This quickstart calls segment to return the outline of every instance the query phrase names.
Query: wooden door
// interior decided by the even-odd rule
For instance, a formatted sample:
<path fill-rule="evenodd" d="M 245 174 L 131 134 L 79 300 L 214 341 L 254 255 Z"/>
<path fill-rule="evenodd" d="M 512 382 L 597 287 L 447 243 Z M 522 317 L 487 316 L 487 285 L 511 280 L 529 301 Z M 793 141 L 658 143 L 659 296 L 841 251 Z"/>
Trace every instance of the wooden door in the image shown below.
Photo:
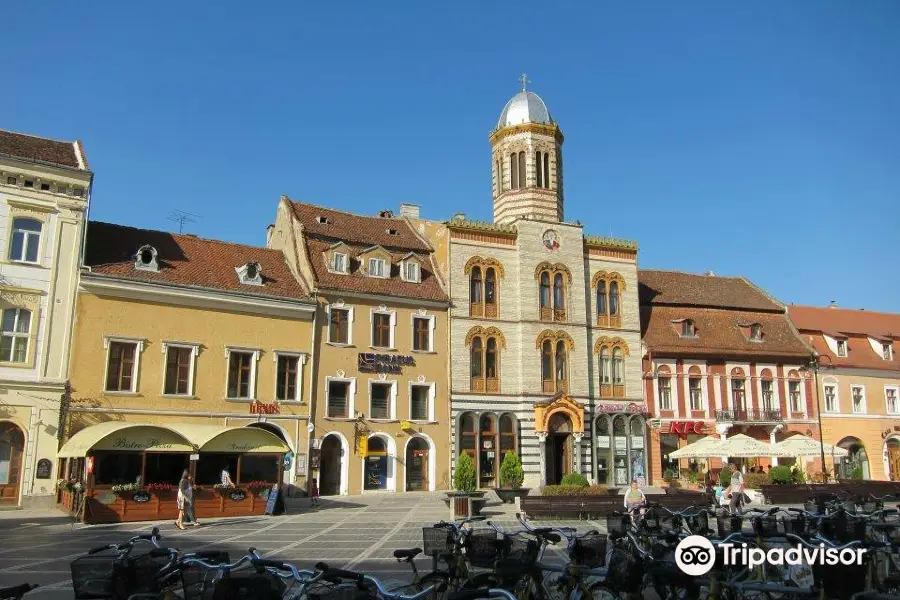
<path fill-rule="evenodd" d="M 407 460 L 407 478 L 406 483 L 407 487 L 407 491 L 426 491 L 429 489 L 428 474 L 428 449 L 412 449 Z"/>
<path fill-rule="evenodd" d="M 319 488 L 319 492 L 321 496 L 340 495 L 341 491 L 342 469 L 342 445 L 336 436 L 329 436 L 322 441 Z"/>
<path fill-rule="evenodd" d="M 565 438 L 563 445 L 562 470 L 560 475 L 564 476 L 573 472 L 574 470 L 574 437 L 569 433 Z"/>
<path fill-rule="evenodd" d="M 0 505 L 7 506 L 14 506 L 18 505 L 20 487 L 21 483 L 22 463 L 24 452 L 24 434 L 19 428 L 11 423 L 0 423 Z"/>
<path fill-rule="evenodd" d="M 889 452 L 888 456 L 889 460 L 890 474 L 889 473 L 890 480 L 895 481 L 900 480 L 900 447 L 889 446 L 888 450 Z"/>

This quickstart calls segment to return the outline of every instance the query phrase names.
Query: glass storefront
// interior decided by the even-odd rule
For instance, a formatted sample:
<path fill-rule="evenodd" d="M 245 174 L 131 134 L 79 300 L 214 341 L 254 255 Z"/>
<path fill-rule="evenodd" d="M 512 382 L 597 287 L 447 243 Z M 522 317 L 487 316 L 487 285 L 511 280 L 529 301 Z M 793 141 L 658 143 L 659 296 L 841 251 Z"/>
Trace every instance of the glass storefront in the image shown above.
<path fill-rule="evenodd" d="M 637 479 L 642 486 L 646 484 L 647 465 L 646 458 L 646 422 L 644 416 L 637 414 L 604 414 L 596 418 L 594 431 L 595 439 L 595 462 L 597 483 L 613 487 L 628 486 L 632 480 Z"/>

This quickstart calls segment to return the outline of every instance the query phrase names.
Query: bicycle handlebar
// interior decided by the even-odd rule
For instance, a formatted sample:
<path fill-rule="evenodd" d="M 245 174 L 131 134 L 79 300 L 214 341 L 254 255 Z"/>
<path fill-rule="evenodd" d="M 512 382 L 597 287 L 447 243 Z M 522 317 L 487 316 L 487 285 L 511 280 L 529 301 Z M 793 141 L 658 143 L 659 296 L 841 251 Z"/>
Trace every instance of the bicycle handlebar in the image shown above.
<path fill-rule="evenodd" d="M 133 537 L 123 544 L 108 544 L 100 547 L 96 547 L 88 551 L 88 555 L 92 555 L 107 550 L 115 550 L 119 552 L 127 550 L 130 551 L 138 542 L 145 542 L 151 544 L 155 548 L 159 548 L 158 541 L 162 538 L 157 527 L 154 527 L 149 534 L 143 534 Z"/>
<path fill-rule="evenodd" d="M 816 536 L 820 543 L 826 544 L 833 549 L 841 550 L 863 545 L 864 542 L 860 540 L 855 540 L 843 545 L 838 545 L 820 536 Z M 790 533 L 786 533 L 785 536 L 789 539 L 796 541 L 805 547 L 810 549 L 814 549 L 818 548 L 818 545 L 814 544 L 799 536 Z"/>
<path fill-rule="evenodd" d="M 370 575 L 339 569 L 333 569 L 323 562 L 318 562 L 315 568 L 321 572 L 322 576 L 326 578 L 331 577 L 353 580 L 360 584 L 370 584 L 374 586 L 382 597 L 388 598 L 394 600 L 420 600 L 437 591 L 443 591 L 437 588 L 444 586 L 443 582 L 429 587 L 413 595 L 406 595 L 393 593 L 385 589 L 380 580 Z M 513 596 L 512 600 L 516 600 Z"/>

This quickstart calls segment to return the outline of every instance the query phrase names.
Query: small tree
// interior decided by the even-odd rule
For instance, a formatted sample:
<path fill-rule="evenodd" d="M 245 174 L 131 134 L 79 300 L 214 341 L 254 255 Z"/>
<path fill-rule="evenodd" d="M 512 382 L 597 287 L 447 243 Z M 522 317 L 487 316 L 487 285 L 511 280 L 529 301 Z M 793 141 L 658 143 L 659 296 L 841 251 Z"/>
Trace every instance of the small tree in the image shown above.
<path fill-rule="evenodd" d="M 732 475 L 728 468 L 723 468 L 719 474 L 719 482 L 722 487 L 726 487 L 730 486 Z"/>
<path fill-rule="evenodd" d="M 859 480 L 863 480 L 864 476 L 863 470 L 861 467 L 857 467 L 852 470 L 851 475 L 851 479 L 859 481 Z"/>
<path fill-rule="evenodd" d="M 779 465 L 771 468 L 769 472 L 769 476 L 773 484 L 787 484 L 795 482 L 790 466 Z"/>
<path fill-rule="evenodd" d="M 507 451 L 502 462 L 500 469 L 500 479 L 501 487 L 512 489 L 516 489 L 521 488 L 524 478 L 524 472 L 520 460 L 515 452 Z"/>
<path fill-rule="evenodd" d="M 589 483 L 587 479 L 582 473 L 573 472 L 564 476 L 559 484 L 565 486 L 567 485 L 572 486 L 584 487 L 588 487 Z"/>
<path fill-rule="evenodd" d="M 458 458 L 456 464 L 456 469 L 454 475 L 454 486 L 457 491 L 469 493 L 476 491 L 476 476 L 474 464 L 470 456 L 466 453 L 461 453 Z"/>

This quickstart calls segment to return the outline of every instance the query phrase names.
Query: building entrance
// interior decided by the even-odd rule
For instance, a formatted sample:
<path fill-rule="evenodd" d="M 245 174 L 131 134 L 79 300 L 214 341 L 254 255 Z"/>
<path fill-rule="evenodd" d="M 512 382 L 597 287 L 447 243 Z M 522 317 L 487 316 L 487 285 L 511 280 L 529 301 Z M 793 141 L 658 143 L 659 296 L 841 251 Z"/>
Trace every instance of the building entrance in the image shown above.
<path fill-rule="evenodd" d="M 566 414 L 556 413 L 550 419 L 548 429 L 548 438 L 546 443 L 545 460 L 545 472 L 547 484 L 559 484 L 564 476 L 574 471 L 574 440 L 571 420 Z"/>

